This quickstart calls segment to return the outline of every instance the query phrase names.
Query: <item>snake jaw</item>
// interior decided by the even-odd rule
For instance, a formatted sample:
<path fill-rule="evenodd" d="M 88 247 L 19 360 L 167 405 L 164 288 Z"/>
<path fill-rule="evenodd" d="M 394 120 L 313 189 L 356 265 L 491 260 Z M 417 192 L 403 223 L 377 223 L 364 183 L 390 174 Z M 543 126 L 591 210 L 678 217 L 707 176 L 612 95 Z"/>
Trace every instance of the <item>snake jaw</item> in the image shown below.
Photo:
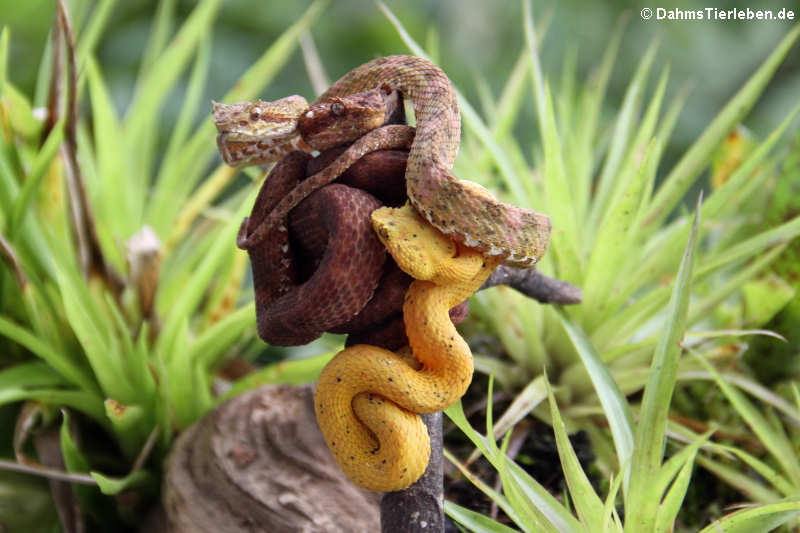
<path fill-rule="evenodd" d="M 425 221 L 409 203 L 400 208 L 383 207 L 373 212 L 371 216 L 374 227 L 379 237 L 401 269 L 416 279 L 430 281 L 437 284 L 448 284 L 456 282 L 464 282 L 472 279 L 483 264 L 482 256 L 467 248 L 461 247 L 453 240 Z"/>
<path fill-rule="evenodd" d="M 248 141 L 233 141 L 229 132 L 219 133 L 217 140 L 218 147 L 224 162 L 233 167 L 244 167 L 276 162 L 293 151 L 313 152 L 313 148 L 306 144 L 298 133 L 284 138 L 266 139 L 255 143 Z"/>
<path fill-rule="evenodd" d="M 401 269 L 416 279 L 425 280 L 431 280 L 437 275 L 434 265 L 455 256 L 457 252 L 455 244 L 429 225 L 425 223 L 415 210 L 407 204 L 401 208 L 393 208 L 383 207 L 373 212 L 371 216 L 374 228 L 383 244 L 395 259 Z"/>

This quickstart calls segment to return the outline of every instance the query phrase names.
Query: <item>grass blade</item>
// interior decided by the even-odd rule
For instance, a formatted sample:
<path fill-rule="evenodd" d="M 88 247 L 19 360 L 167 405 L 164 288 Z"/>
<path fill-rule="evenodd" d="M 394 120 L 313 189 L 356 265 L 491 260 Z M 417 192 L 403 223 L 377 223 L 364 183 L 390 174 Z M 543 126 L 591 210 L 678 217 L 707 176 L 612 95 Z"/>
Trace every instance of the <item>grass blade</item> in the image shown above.
<path fill-rule="evenodd" d="M 482 514 L 473 511 L 449 501 L 445 500 L 445 511 L 453 520 L 466 527 L 472 532 L 477 533 L 514 533 L 516 530 L 497 522 Z"/>
<path fill-rule="evenodd" d="M 653 492 L 665 494 L 658 510 L 655 523 L 655 533 L 667 533 L 671 531 L 686 494 L 691 477 L 696 455 L 700 447 L 706 443 L 714 431 L 710 430 L 696 439 L 690 444 L 668 459 L 661 468 L 658 475 L 658 481 L 659 489 Z"/>
<path fill-rule="evenodd" d="M 140 222 L 136 211 L 137 207 L 136 198 L 145 193 L 138 188 L 142 183 L 130 174 L 130 167 L 125 160 L 131 155 L 125 150 L 124 139 L 112 99 L 96 61 L 92 59 L 87 64 L 87 74 L 93 119 L 94 143 L 98 175 L 103 177 L 96 184 L 97 205 L 98 215 L 106 223 L 99 225 L 98 229 L 105 237 L 105 242 L 115 243 L 128 238 L 136 229 Z M 112 250 L 117 247 L 109 246 Z"/>
<path fill-rule="evenodd" d="M 84 391 L 59 389 L 40 388 L 32 389 L 9 387 L 0 390 L 0 405 L 16 402 L 31 400 L 37 401 L 52 406 L 66 406 L 80 411 L 93 419 L 105 428 L 110 427 L 106 418 L 101 397 Z"/>
<path fill-rule="evenodd" d="M 590 530 L 598 530 L 591 525 L 596 523 L 596 519 L 603 515 L 604 506 L 603 502 L 596 494 L 577 457 L 568 437 L 565 425 L 561 416 L 551 388 L 547 382 L 547 390 L 552 420 L 552 425 L 555 435 L 558 452 L 564 474 L 569 490 L 570 498 L 574 504 L 581 522 Z"/>
<path fill-rule="evenodd" d="M 782 467 L 784 472 L 791 480 L 795 486 L 800 485 L 800 465 L 791 443 L 781 431 L 774 427 L 770 422 L 743 393 L 726 381 L 713 366 L 700 354 L 694 350 L 689 350 L 700 363 L 714 378 L 717 385 L 736 410 L 767 450 L 771 453 L 773 457 Z"/>
<path fill-rule="evenodd" d="M 796 488 L 787 479 L 766 463 L 745 451 L 732 446 L 717 445 L 722 450 L 735 456 L 752 469 L 771 486 L 775 488 L 781 492 L 783 496 L 789 497 L 796 492 Z M 777 496 L 772 500 L 755 500 L 763 503 L 770 503 L 778 500 Z"/>
<path fill-rule="evenodd" d="M 772 150 L 785 133 L 800 111 L 800 106 L 796 106 L 787 116 L 758 147 L 754 149 L 729 177 L 725 183 L 710 196 L 703 206 L 703 217 L 707 219 L 721 218 L 726 215 L 734 214 L 741 204 L 749 197 L 743 190 L 749 181 L 754 179 L 753 175 L 763 160 Z M 764 173 L 764 178 L 768 177 L 769 173 Z"/>
<path fill-rule="evenodd" d="M 619 470 L 625 472 L 624 479 L 624 487 L 627 492 L 630 474 L 627 466 L 634 450 L 634 439 L 633 422 L 628 403 L 583 331 L 564 317 L 563 313 L 559 313 L 559 318 L 589 375 L 610 427 L 619 464 Z"/>
<path fill-rule="evenodd" d="M 643 155 L 637 171 L 611 210 L 605 216 L 597 233 L 597 237 L 587 265 L 584 286 L 584 304 L 580 312 L 589 330 L 604 322 L 607 317 L 615 312 L 615 308 L 607 307 L 620 271 L 615 266 L 635 242 L 635 221 L 639 204 L 645 191 L 652 168 L 651 164 L 655 144 L 651 142 Z"/>
<path fill-rule="evenodd" d="M 475 487 L 483 493 L 508 515 L 511 520 L 517 524 L 522 524 L 522 520 L 505 496 L 493 489 L 485 483 L 477 476 L 468 470 L 464 464 L 456 458 L 445 448 L 444 453 L 445 458 L 459 470 L 465 478 L 471 482 Z"/>
<path fill-rule="evenodd" d="M 238 209 L 228 222 L 217 232 L 217 236 L 212 242 L 212 246 L 199 265 L 192 271 L 189 279 L 182 288 L 181 296 L 169 310 L 164 319 L 164 325 L 157 343 L 157 349 L 163 353 L 168 354 L 177 353 L 173 350 L 163 350 L 167 346 L 172 345 L 181 323 L 187 317 L 192 316 L 192 312 L 201 301 L 210 282 L 227 255 L 235 245 L 235 237 L 241 221 L 251 209 L 257 191 L 254 189 L 240 205 Z M 186 356 L 187 350 L 182 350 L 178 352 Z"/>
<path fill-rule="evenodd" d="M 101 0 L 96 6 L 88 23 L 81 33 L 78 43 L 77 50 L 77 63 L 79 71 L 82 74 L 86 64 L 101 38 L 117 0 Z"/>
<path fill-rule="evenodd" d="M 317 379 L 322 368 L 341 350 L 337 349 L 315 356 L 283 361 L 267 366 L 249 374 L 235 383 L 225 394 L 215 400 L 217 404 L 244 392 L 266 384 L 282 384 L 299 385 L 309 383 Z"/>
<path fill-rule="evenodd" d="M 604 214 L 608 212 L 609 202 L 620 175 L 620 168 L 634 132 L 638 109 L 642 100 L 651 66 L 658 48 L 658 41 L 654 40 L 650 45 L 640 61 L 636 71 L 624 97 L 611 138 L 611 142 L 602 171 L 597 183 L 597 188 L 587 226 L 591 228 L 599 226 Z"/>
<path fill-rule="evenodd" d="M 780 501 L 782 495 L 768 487 L 750 473 L 743 473 L 741 469 L 738 465 L 732 465 L 728 462 L 715 461 L 701 455 L 696 458 L 698 464 L 709 471 L 720 480 L 740 492 L 752 502 L 763 503 L 774 503 Z"/>
<path fill-rule="evenodd" d="M 6 82 L 8 62 L 8 55 L 10 35 L 10 30 L 8 26 L 3 26 L 2 32 L 0 32 L 0 102 L 3 99 Z"/>
<path fill-rule="evenodd" d="M 56 387 L 66 385 L 64 378 L 59 374 L 49 365 L 42 361 L 35 361 L 23 362 L 4 369 L 0 372 L 0 390 L 12 387 L 34 388 L 39 387 Z"/>
<path fill-rule="evenodd" d="M 209 114 L 191 138 L 182 145 L 179 157 L 171 158 L 160 168 L 155 183 L 169 183 L 163 187 L 171 189 L 169 200 L 163 207 L 169 208 L 173 217 L 177 210 L 176 206 L 181 205 L 197 182 L 204 177 L 209 162 L 216 152 L 213 148 L 216 130 Z M 297 47 L 300 36 L 306 31 L 321 13 L 328 2 L 319 0 L 311 4 L 302 16 L 279 36 L 237 82 L 234 86 L 220 101 L 227 102 L 248 100 L 256 97 L 261 90 L 272 80 L 289 59 L 292 51 Z M 160 219 L 170 220 L 170 216 L 160 216 Z"/>
<path fill-rule="evenodd" d="M 493 440 L 488 439 L 474 430 L 467 420 L 460 401 L 444 411 L 447 415 L 493 465 L 497 470 L 506 469 L 508 474 L 507 478 L 504 482 L 504 487 L 514 489 L 517 494 L 506 493 L 513 506 L 521 511 L 526 510 L 528 519 L 540 523 L 549 524 L 561 533 L 569 533 L 582 531 L 580 524 L 568 510 L 542 486 L 515 463 L 509 460 L 497 448 Z M 515 498 L 525 508 L 520 510 L 514 502 Z M 492 435 L 492 430 L 490 426 L 487 431 Z"/>
<path fill-rule="evenodd" d="M 176 4 L 176 0 L 160 0 L 157 7 L 155 17 L 146 48 L 142 56 L 139 75 L 140 79 L 149 73 L 157 59 L 163 52 L 166 47 L 174 24 Z"/>
<path fill-rule="evenodd" d="M 694 462 L 694 453 L 685 463 L 684 463 L 672 485 L 659 506 L 655 521 L 654 533 L 672 533 L 675 521 L 684 499 L 691 478 Z"/>
<path fill-rule="evenodd" d="M 137 89 L 126 116 L 126 135 L 134 142 L 140 135 L 150 133 L 146 130 L 158 114 L 158 110 L 166 99 L 165 95 L 173 86 L 198 48 L 198 43 L 210 33 L 213 20 L 222 0 L 203 0 L 197 5 L 168 46 L 153 65 L 148 75 L 144 77 Z"/>
<path fill-rule="evenodd" d="M 211 42 L 209 38 L 202 42 L 198 50 L 193 69 L 183 98 L 183 102 L 179 116 L 173 128 L 161 166 L 165 171 L 159 173 L 160 177 L 153 186 L 152 198 L 146 210 L 145 219 L 155 230 L 158 235 L 165 236 L 181 202 L 176 202 L 176 195 L 174 191 L 181 189 L 180 182 L 183 178 L 182 174 L 168 170 L 180 160 L 180 154 L 189 136 L 190 129 L 196 119 L 204 93 L 204 89 L 210 68 Z"/>
<path fill-rule="evenodd" d="M 766 533 L 786 523 L 800 515 L 800 501 L 792 500 L 784 502 L 766 505 L 734 512 L 704 528 L 700 533 L 718 533 L 722 531 L 726 533 Z"/>
<path fill-rule="evenodd" d="M 11 220 L 12 234 L 12 239 L 20 227 L 24 216 L 29 212 L 29 208 L 32 201 L 34 192 L 38 190 L 52 161 L 61 145 L 64 137 L 66 118 L 61 118 L 51 131 L 35 160 L 30 174 L 26 178 L 13 209 Z"/>
<path fill-rule="evenodd" d="M 68 356 L 55 350 L 31 332 L 17 325 L 4 317 L 0 316 L 0 334 L 23 346 L 39 357 L 71 383 L 75 384 L 83 390 L 101 397 L 100 391 L 95 382 L 88 376 L 88 372 L 80 365 L 75 362 Z"/>
<path fill-rule="evenodd" d="M 681 342 L 687 320 L 691 282 L 696 251 L 702 195 L 698 200 L 693 225 L 666 313 L 667 321 L 654 353 L 641 407 L 639 420 L 636 430 L 630 483 L 625 502 L 626 517 L 625 532 L 649 531 L 655 520 L 661 494 L 654 494 L 652 480 L 658 473 L 661 463 L 669 408 L 676 381 Z"/>

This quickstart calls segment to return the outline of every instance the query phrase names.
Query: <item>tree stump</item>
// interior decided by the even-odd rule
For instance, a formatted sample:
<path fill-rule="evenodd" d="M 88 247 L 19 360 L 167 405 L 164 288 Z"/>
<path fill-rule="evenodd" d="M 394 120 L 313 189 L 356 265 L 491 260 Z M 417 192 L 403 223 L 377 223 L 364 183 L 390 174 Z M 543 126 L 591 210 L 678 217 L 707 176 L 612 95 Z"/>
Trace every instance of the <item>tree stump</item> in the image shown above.
<path fill-rule="evenodd" d="M 315 419 L 312 387 L 264 386 L 232 399 L 218 407 L 179 436 L 167 461 L 163 496 L 170 532 L 177 533 L 301 532 L 306 533 L 371 532 L 380 531 L 379 495 L 355 487 L 341 471 L 326 446 Z"/>

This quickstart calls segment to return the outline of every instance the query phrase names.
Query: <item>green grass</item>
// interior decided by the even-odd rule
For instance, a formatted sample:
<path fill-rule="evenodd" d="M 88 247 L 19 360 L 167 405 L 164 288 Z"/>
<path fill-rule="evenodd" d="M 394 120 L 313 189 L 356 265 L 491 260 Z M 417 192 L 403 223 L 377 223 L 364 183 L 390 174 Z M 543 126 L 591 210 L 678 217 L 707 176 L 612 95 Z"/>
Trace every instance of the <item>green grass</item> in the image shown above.
<path fill-rule="evenodd" d="M 758 354 L 748 368 L 739 359 L 753 335 L 762 335 L 797 293 L 795 259 L 800 225 L 787 183 L 797 182 L 796 105 L 765 139 L 751 138 L 742 153 L 725 151 L 726 138 L 740 127 L 800 35 L 800 26 L 793 27 L 674 165 L 664 156 L 689 91 L 672 89 L 669 66 L 659 66 L 657 39 L 643 53 L 620 103 L 605 98 L 626 24 L 621 19 L 589 78 L 578 79 L 576 52 L 568 52 L 558 76 L 543 71 L 538 50 L 547 44 L 547 16 L 535 23 L 527 1 L 522 24 L 526 40 L 498 95 L 476 77 L 480 106 L 468 101 L 458 89 L 464 132 L 454 174 L 483 183 L 506 201 L 548 213 L 555 229 L 540 270 L 583 287 L 584 303 L 562 309 L 537 304 L 504 287 L 486 291 L 473 298 L 473 318 L 463 330 L 499 339 L 500 353 L 475 353 L 477 371 L 491 374 L 512 400 L 495 421 L 489 404 L 486 436 L 474 431 L 458 404 L 446 412 L 499 474 L 501 489 L 469 472 L 462 459 L 447 451 L 447 457 L 523 531 L 719 531 L 760 531 L 796 527 L 800 507 L 799 394 L 793 375 L 778 387 L 758 381 Z M 239 381 L 221 398 L 211 389 L 221 364 L 236 357 L 253 359 L 262 347 L 255 337 L 254 304 L 246 283 L 247 257 L 233 242 L 258 188 L 258 173 L 217 166 L 215 132 L 204 97 L 220 0 L 203 0 L 179 25 L 174 1 L 160 2 L 128 107 L 117 110 L 95 50 L 115 2 L 75 9 L 76 98 L 82 103 L 77 119 L 63 113 L 49 125 L 34 108 L 47 104 L 53 43 L 44 50 L 36 94 L 22 94 L 6 67 L 12 33 L 5 27 L 0 35 L 0 408 L 4 420 L 25 416 L 20 405 L 37 406 L 46 425 L 61 425 L 61 449 L 69 471 L 90 472 L 97 486 L 83 487 L 77 496 L 86 511 L 110 523 L 121 523 L 127 509 L 111 496 L 127 490 L 152 498 L 171 439 L 224 398 L 264 383 L 312 382 L 340 341 L 327 339 L 307 357 L 269 365 Z M 507 455 L 509 430 L 528 415 L 553 425 L 567 485 L 565 495 L 551 495 Z M 280 74 L 303 34 L 324 13 L 326 2 L 316 2 L 274 42 L 219 102 L 255 99 Z M 680 511 L 698 465 L 738 491 L 751 506 L 716 518 L 712 524 L 685 524 Z M 579 428 L 590 434 L 603 482 L 594 487 L 579 464 L 566 434 Z M 0 490 L 25 500 L 31 515 L 55 517 L 41 512 L 46 488 L 2 473 Z M 470 531 L 511 531 L 511 527 L 448 501 L 447 514 Z M 384 4 L 377 5 L 412 54 L 439 59 L 435 31 L 422 48 Z M 85 449 L 70 429 L 114 445 L 113 468 Z M 694 203 L 708 171 L 740 155 L 730 174 Z M 64 190 L 78 178 L 84 184 L 94 223 L 73 217 L 81 202 Z M 175 90 L 182 94 L 176 122 L 160 131 L 160 116 Z M 156 250 L 130 250 L 126 243 L 149 226 L 157 238 Z M 691 405 L 684 391 L 698 385 L 717 397 L 714 406 Z M 748 449 L 719 435 L 751 432 L 759 449 Z M 669 416 L 686 412 L 710 429 L 699 432 Z M 523 146 L 514 134 L 520 127 L 537 129 L 536 143 Z M 4 455 L 12 454 L 12 425 L 0 434 Z M 102 262 L 90 255 L 93 230 Z M 520 124 L 520 118 L 533 114 L 537 124 Z M 0 506 L 0 523 L 14 512 Z M 77 155 L 79 176 L 69 163 Z M 69 66 L 61 61 L 64 85 Z"/>

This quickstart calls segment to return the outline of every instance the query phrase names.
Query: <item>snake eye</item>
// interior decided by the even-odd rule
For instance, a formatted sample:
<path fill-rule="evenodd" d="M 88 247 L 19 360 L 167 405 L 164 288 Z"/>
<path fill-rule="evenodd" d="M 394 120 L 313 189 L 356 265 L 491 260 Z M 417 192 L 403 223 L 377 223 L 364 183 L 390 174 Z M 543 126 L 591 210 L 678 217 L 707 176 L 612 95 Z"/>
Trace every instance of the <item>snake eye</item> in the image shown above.
<path fill-rule="evenodd" d="M 256 121 L 260 119 L 260 113 L 257 111 L 252 111 L 250 115 L 250 120 L 255 121 Z"/>
<path fill-rule="evenodd" d="M 344 114 L 345 110 L 344 106 L 342 103 L 338 102 L 334 102 L 331 106 L 331 110 L 334 115 L 340 116 Z"/>

